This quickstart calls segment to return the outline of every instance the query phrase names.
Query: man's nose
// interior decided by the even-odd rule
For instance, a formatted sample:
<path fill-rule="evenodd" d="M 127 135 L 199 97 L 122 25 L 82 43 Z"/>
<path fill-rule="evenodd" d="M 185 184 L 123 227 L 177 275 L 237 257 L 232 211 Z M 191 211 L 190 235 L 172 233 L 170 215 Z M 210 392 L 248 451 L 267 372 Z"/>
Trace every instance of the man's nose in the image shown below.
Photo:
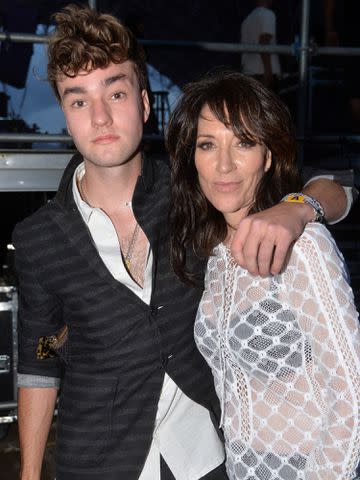
<path fill-rule="evenodd" d="M 94 126 L 99 127 L 105 126 L 110 124 L 112 123 L 112 119 L 111 110 L 109 106 L 106 102 L 102 100 L 98 100 L 93 103 L 92 110 L 92 122 Z"/>

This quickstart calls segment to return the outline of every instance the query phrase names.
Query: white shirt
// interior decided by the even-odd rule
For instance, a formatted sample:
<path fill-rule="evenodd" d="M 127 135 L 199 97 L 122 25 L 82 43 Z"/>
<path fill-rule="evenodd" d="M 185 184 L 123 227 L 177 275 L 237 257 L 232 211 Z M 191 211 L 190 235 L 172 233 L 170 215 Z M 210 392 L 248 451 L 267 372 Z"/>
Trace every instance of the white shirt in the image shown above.
<path fill-rule="evenodd" d="M 264 7 L 257 7 L 243 20 L 241 27 L 241 44 L 249 44 L 258 45 L 260 36 L 263 34 L 267 34 L 271 35 L 270 45 L 276 45 L 276 17 L 273 11 Z M 260 75 L 264 74 L 264 68 L 260 53 L 243 53 L 242 58 L 242 70 L 245 75 Z M 271 65 L 273 74 L 280 76 L 281 72 L 279 58 L 277 54 L 271 54 Z"/>
<path fill-rule="evenodd" d="M 197 480 L 219 466 L 225 459 L 224 449 L 206 408 L 196 403 L 186 396 L 170 377 L 165 373 L 163 385 L 158 405 L 152 443 L 142 472 L 138 480 L 153 480 L 160 479 L 160 453 L 177 480 Z M 148 244 L 148 252 L 143 289 L 130 277 L 124 266 L 116 231 L 109 217 L 100 208 L 92 208 L 82 200 L 77 187 L 76 178 L 80 179 L 85 174 L 84 163 L 76 168 L 73 179 L 73 191 L 75 202 L 90 233 L 103 262 L 114 277 L 141 298 L 144 303 L 150 304 L 152 288 L 152 270 L 153 256 Z"/>
<path fill-rule="evenodd" d="M 286 480 L 337 480 L 354 479 L 360 456 L 360 418 L 360 333 L 359 322 L 344 260 L 328 230 L 320 223 L 310 223 L 294 245 L 288 264 L 280 275 L 264 277 L 253 276 L 236 264 L 227 248 L 222 244 L 217 246 L 209 260 L 205 280 L 205 288 L 195 323 L 195 338 L 199 348 L 212 369 L 222 409 L 222 418 L 227 454 L 227 472 L 230 480 L 263 480 L 279 478 Z"/>

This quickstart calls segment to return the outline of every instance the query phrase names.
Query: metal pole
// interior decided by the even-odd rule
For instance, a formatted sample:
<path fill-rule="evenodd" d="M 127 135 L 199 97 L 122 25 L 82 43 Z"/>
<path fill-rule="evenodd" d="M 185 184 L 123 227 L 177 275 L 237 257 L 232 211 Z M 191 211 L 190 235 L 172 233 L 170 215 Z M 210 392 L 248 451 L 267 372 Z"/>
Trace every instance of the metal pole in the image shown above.
<path fill-rule="evenodd" d="M 0 133 L 0 150 L 1 148 L 1 143 L 4 142 L 14 143 L 19 142 L 39 142 L 50 143 L 73 143 L 72 138 L 68 135 L 56 134 L 24 133 Z M 150 140 L 159 141 L 163 139 L 163 136 L 159 134 L 144 134 L 143 137 L 146 140 Z M 0 160 L 1 158 L 1 149 L 0 151 Z"/>
<path fill-rule="evenodd" d="M 92 9 L 96 10 L 96 0 L 89 0 L 89 7 Z"/>
<path fill-rule="evenodd" d="M 48 36 L 46 35 L 29 34 L 17 33 L 0 32 L 0 41 L 9 42 L 9 41 L 13 42 L 24 43 L 47 43 L 48 41 Z"/>
<path fill-rule="evenodd" d="M 309 49 L 309 24 L 310 0 L 303 0 L 302 3 L 301 32 L 300 52 L 299 63 L 299 83 L 297 103 L 297 135 L 304 138 L 306 130 L 306 125 L 308 101 L 308 81 Z M 300 169 L 303 165 L 304 161 L 304 147 L 302 143 L 299 147 L 298 156 L 298 162 Z"/>
<path fill-rule="evenodd" d="M 249 52 L 254 53 L 272 53 L 288 55 L 294 55 L 295 51 L 293 45 L 259 45 L 230 43 L 214 42 L 192 41 L 155 40 L 149 40 L 139 39 L 138 42 L 144 46 L 155 47 L 160 47 L 187 48 L 196 50 L 200 50 L 235 53 Z M 17 43 L 48 43 L 49 37 L 45 35 L 41 35 L 21 33 L 0 32 L 0 41 L 9 41 Z M 360 48 L 354 49 L 353 55 L 357 55 L 360 56 Z M 337 48 L 332 49 L 336 54 Z"/>

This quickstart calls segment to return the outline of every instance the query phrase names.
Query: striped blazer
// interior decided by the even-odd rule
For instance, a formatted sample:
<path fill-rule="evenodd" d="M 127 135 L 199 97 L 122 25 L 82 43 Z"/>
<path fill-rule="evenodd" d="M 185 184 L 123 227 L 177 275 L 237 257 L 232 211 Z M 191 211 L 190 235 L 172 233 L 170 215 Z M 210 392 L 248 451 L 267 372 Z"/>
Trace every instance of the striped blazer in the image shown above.
<path fill-rule="evenodd" d="M 202 291 L 182 285 L 170 269 L 167 225 L 169 190 L 169 169 L 165 163 L 146 159 L 136 185 L 133 200 L 134 214 L 149 240 L 154 255 L 151 305 L 144 304 L 133 292 L 113 278 L 102 261 L 74 202 L 72 191 L 72 175 L 83 158 L 78 154 L 73 157 L 65 171 L 55 198 L 15 227 L 13 236 L 19 285 L 19 373 L 52 376 L 62 375 L 57 430 L 57 480 L 101 480 L 138 479 L 152 439 L 152 432 L 165 370 L 189 398 L 207 407 L 212 415 L 218 416 L 218 402 L 214 389 L 211 373 L 196 348 L 193 337 L 193 323 Z M 43 360 L 36 359 L 36 349 L 39 337 L 55 334 L 65 325 L 69 327 L 69 338 L 59 357 Z M 200 272 L 204 270 L 204 261 L 194 266 Z"/>

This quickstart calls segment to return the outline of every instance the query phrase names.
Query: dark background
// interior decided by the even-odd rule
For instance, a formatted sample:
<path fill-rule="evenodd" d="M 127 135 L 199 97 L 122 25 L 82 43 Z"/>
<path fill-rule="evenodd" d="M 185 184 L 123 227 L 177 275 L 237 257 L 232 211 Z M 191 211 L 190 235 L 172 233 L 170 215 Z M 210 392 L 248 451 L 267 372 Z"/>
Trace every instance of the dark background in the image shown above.
<path fill-rule="evenodd" d="M 139 27 L 137 34 L 147 40 L 164 40 L 197 41 L 238 43 L 241 22 L 253 6 L 252 0 L 225 0 L 221 1 L 195 0 L 172 1 L 158 0 L 98 0 L 97 5 L 98 10 L 110 12 L 126 23 Z M 147 47 L 149 62 L 180 86 L 216 65 L 226 65 L 240 68 L 240 54 L 209 52 L 198 50 L 179 48 Z M 5 30 L 11 32 L 34 33 L 37 24 L 51 25 L 51 15 L 69 3 L 69 1 L 53 0 L 0 0 L 0 19 Z M 9 43 L 5 48 L 1 48 L 0 59 L 0 80 L 19 87 L 24 86 L 27 68 L 32 52 L 32 44 Z M 278 44 L 293 44 L 295 35 L 299 33 L 299 21 L 301 13 L 301 0 L 274 0 L 273 9 L 277 16 Z M 322 9 L 322 0 L 311 1 L 311 34 L 321 45 L 324 39 Z M 297 62 L 286 57 L 281 58 L 285 70 L 294 70 Z M 340 26 L 342 11 L 340 7 L 336 15 Z M 86 2 L 72 2 L 82 4 Z"/>

